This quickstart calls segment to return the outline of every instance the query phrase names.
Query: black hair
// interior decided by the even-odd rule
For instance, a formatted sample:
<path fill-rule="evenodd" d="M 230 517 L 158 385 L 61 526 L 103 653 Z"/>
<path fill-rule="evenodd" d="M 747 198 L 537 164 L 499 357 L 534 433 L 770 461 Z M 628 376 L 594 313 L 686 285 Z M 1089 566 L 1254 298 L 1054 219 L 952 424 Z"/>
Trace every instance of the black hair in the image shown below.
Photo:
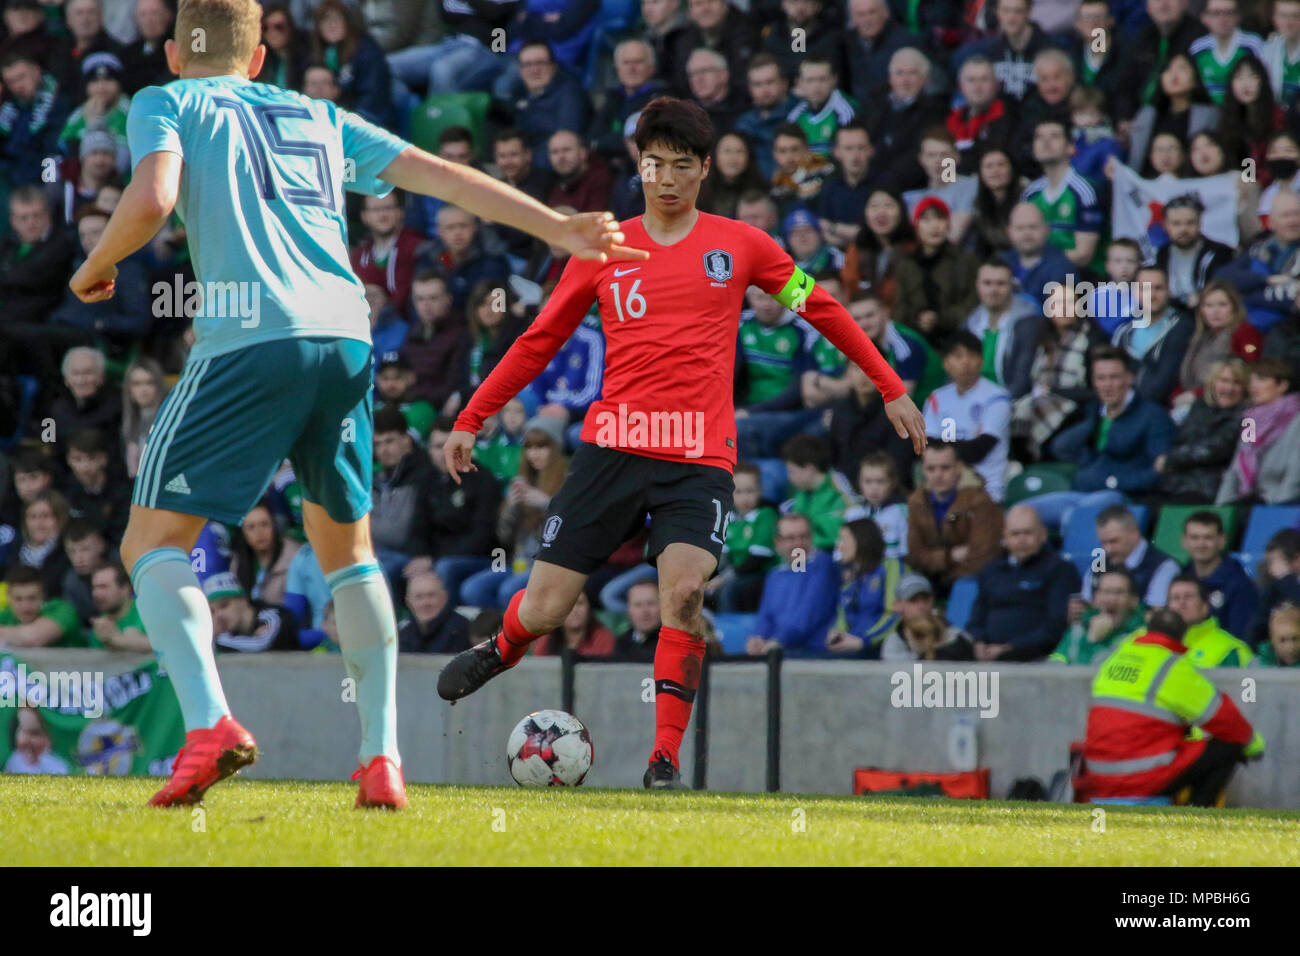
<path fill-rule="evenodd" d="M 702 162 L 710 155 L 716 137 L 712 122 L 704 109 L 694 102 L 667 96 L 660 96 L 652 100 L 642 109 L 633 139 L 640 153 L 644 153 L 654 144 L 661 144 L 679 152 L 696 156 Z"/>
<path fill-rule="evenodd" d="M 375 435 L 395 433 L 407 434 L 409 426 L 402 412 L 397 408 L 391 405 L 386 405 L 374 413 L 373 431 Z"/>
<path fill-rule="evenodd" d="M 958 329 L 949 334 L 944 340 L 941 347 L 941 354 L 944 358 L 960 349 L 964 349 L 975 354 L 983 354 L 983 346 L 980 339 L 967 329 Z"/>
<path fill-rule="evenodd" d="M 1197 524 L 1212 526 L 1217 534 L 1224 534 L 1224 525 L 1221 516 L 1216 512 L 1208 510 L 1201 510 L 1188 515 L 1183 524 L 1184 531 L 1191 524 Z"/>
<path fill-rule="evenodd" d="M 829 442 L 820 436 L 805 434 L 797 434 L 786 441 L 781 450 L 781 458 L 785 461 L 800 466 L 811 466 L 822 472 L 830 471 L 832 464 L 832 452 Z"/>

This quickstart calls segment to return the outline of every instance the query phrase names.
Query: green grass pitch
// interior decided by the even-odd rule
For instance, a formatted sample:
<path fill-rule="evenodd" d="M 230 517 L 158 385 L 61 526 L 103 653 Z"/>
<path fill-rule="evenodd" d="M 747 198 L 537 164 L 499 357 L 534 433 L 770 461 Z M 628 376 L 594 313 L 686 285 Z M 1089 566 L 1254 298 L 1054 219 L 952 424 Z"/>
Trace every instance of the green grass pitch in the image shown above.
<path fill-rule="evenodd" d="M 988 801 L 633 791 L 412 785 L 409 808 L 399 813 L 354 810 L 355 784 L 288 781 L 226 781 L 210 791 L 201 814 L 191 808 L 160 810 L 143 806 L 160 781 L 149 778 L 49 777 L 0 776 L 1 831 L 6 865 L 179 866 L 206 865 L 924 865 L 1300 865 L 1300 813 L 1294 811 L 1105 807 L 1104 832 L 1099 832 L 1093 806 Z"/>

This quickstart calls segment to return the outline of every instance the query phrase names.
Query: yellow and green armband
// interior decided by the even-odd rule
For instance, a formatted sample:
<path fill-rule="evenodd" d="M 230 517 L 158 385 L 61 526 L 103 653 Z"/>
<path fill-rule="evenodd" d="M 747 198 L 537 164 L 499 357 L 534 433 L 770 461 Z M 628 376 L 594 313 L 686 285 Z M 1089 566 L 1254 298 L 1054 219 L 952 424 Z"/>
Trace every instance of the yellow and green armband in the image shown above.
<path fill-rule="evenodd" d="M 775 299 L 788 309 L 800 313 L 804 311 L 803 307 L 815 287 L 815 281 L 796 265 L 790 278 L 781 290 L 774 295 Z"/>

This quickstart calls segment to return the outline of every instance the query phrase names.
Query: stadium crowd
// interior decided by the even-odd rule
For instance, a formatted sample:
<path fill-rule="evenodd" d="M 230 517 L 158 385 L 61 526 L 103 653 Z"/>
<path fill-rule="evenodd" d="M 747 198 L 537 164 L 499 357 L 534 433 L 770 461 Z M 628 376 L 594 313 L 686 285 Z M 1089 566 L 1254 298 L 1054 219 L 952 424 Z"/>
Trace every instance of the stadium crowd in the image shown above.
<path fill-rule="evenodd" d="M 735 0 L 378 0 L 265 2 L 263 80 L 337 103 L 456 163 L 477 165 L 553 207 L 637 217 L 643 210 L 634 132 L 640 108 L 662 93 L 694 99 L 711 115 L 718 136 L 700 208 L 765 230 L 846 307 L 898 372 L 925 415 L 931 444 L 921 458 L 892 431 L 874 384 L 795 314 L 753 288 L 739 328 L 735 390 L 740 458 L 722 568 L 707 590 L 722 644 L 736 652 L 859 658 L 1093 662 L 1143 625 L 1144 609 L 1168 606 L 1189 626 L 1185 641 L 1198 666 L 1300 665 L 1300 0 Z M 115 559 L 143 443 L 187 353 L 193 275 L 179 218 L 120 268 L 113 300 L 85 305 L 68 292 L 68 277 L 99 237 L 131 171 L 124 133 L 131 95 L 169 79 L 162 51 L 175 15 L 167 0 L 4 0 L 0 48 L 0 452 L 0 645 L 149 649 L 127 577 Z M 566 255 L 442 201 L 392 195 L 350 199 L 353 264 L 371 308 L 375 361 L 374 542 L 404 613 L 402 650 L 451 653 L 495 632 L 508 599 L 523 586 L 586 408 L 600 393 L 605 344 L 595 310 L 536 381 L 492 419 L 478 441 L 478 469 L 454 483 L 441 455 L 457 412 L 546 302 Z M 219 651 L 336 649 L 328 587 L 301 532 L 301 494 L 287 465 L 239 528 L 208 524 L 193 557 L 213 609 Z M 660 609 L 642 532 L 614 553 L 560 629 L 533 650 L 653 659 Z"/>

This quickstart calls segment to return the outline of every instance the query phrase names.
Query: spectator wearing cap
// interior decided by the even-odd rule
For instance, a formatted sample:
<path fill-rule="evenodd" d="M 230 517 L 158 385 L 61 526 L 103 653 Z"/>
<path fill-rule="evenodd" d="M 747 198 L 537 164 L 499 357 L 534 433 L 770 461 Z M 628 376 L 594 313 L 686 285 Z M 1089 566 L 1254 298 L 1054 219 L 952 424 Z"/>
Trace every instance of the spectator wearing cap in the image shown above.
<path fill-rule="evenodd" d="M 43 70 L 37 56 L 18 48 L 0 57 L 0 80 L 6 95 L 0 110 L 0 183 L 6 182 L 11 187 L 40 183 L 45 169 L 44 160 L 58 153 L 58 138 L 69 109 L 54 76 Z"/>
<path fill-rule="evenodd" d="M 1007 511 L 1002 533 L 1003 554 L 979 572 L 977 594 L 967 627 L 975 642 L 975 655 L 978 660 L 1032 661 L 1042 659 L 1051 653 L 1067 630 L 1069 597 L 1078 591 L 1081 579 L 1074 565 L 1048 546 L 1046 529 L 1032 507 L 1018 504 Z"/>
<path fill-rule="evenodd" d="M 893 313 L 895 318 L 921 333 L 932 344 L 937 344 L 960 327 L 976 304 L 975 283 L 979 263 L 973 254 L 949 241 L 951 213 L 942 199 L 932 196 L 919 200 L 912 217 L 918 240 L 916 251 L 900 258 L 895 268 L 897 292 Z"/>
<path fill-rule="evenodd" d="M 933 587 L 924 576 L 913 573 L 900 578 L 895 590 L 893 608 L 896 618 L 896 629 L 882 642 L 880 658 L 884 661 L 945 660 L 974 660 L 974 645 L 968 633 L 963 629 L 948 623 L 936 607 Z M 926 619 L 936 621 L 940 625 L 935 634 L 930 634 L 925 627 L 902 627 L 904 621 L 914 622 Z"/>
<path fill-rule="evenodd" d="M 117 165 L 119 173 L 125 175 L 130 167 L 126 128 L 131 98 L 123 92 L 124 67 L 115 52 L 99 51 L 87 55 L 80 61 L 82 73 L 77 84 L 66 89 L 80 91 L 83 98 L 81 104 L 71 114 L 64 125 L 59 138 L 60 148 L 67 154 L 77 154 L 79 141 L 90 130 L 105 130 L 113 135 L 117 143 Z"/>
<path fill-rule="evenodd" d="M 931 439 L 954 443 L 960 458 L 983 479 L 985 489 L 994 501 L 1001 501 L 1005 491 L 1005 476 L 1009 452 L 1011 399 L 1007 390 L 982 376 L 983 348 L 980 340 L 967 330 L 961 329 L 949 335 L 942 348 L 943 365 L 952 382 L 933 391 L 924 402 L 924 415 L 927 434 Z"/>
<path fill-rule="evenodd" d="M 299 627 L 292 613 L 282 606 L 250 598 L 230 571 L 210 576 L 204 583 L 204 592 L 209 602 L 213 619 L 214 643 L 218 652 L 236 652 L 249 653 L 271 651 L 294 651 L 303 649 L 299 641 Z"/>
<path fill-rule="evenodd" d="M 933 197 L 942 201 L 948 210 L 950 219 L 949 238 L 953 243 L 961 243 L 972 221 L 979 184 L 977 175 L 956 175 L 959 156 L 954 136 L 946 126 L 938 125 L 928 128 L 922 135 L 917 158 L 926 175 L 927 181 L 925 187 L 904 193 L 903 198 L 914 219 L 920 202 L 924 199 Z"/>
<path fill-rule="evenodd" d="M 69 0 L 63 5 L 68 34 L 59 45 L 51 61 L 51 66 L 56 75 L 61 88 L 71 93 L 82 89 L 85 73 L 85 60 L 93 54 L 103 52 L 119 58 L 122 47 L 104 30 L 104 18 L 101 0 Z M 118 58 L 119 72 L 121 67 Z"/>
<path fill-rule="evenodd" d="M 805 207 L 797 207 L 786 216 L 783 225 L 783 233 L 787 249 L 798 266 L 811 276 L 831 270 L 837 273 L 842 269 L 844 262 L 843 252 L 824 240 L 817 217 Z"/>
<path fill-rule="evenodd" d="M 136 0 L 134 21 L 137 31 L 136 39 L 127 46 L 122 56 L 126 72 L 125 89 L 131 95 L 148 86 L 165 84 L 173 78 L 167 63 L 164 48 L 166 40 L 171 37 L 175 13 L 164 0 Z"/>
<path fill-rule="evenodd" d="M 830 160 L 809 151 L 806 132 L 799 125 L 787 122 L 778 127 L 773 138 L 773 157 L 775 169 L 771 182 L 771 195 L 784 214 L 799 206 L 811 206 L 816 204 L 823 183 L 835 169 Z"/>
<path fill-rule="evenodd" d="M 562 128 L 552 134 L 547 143 L 549 164 L 556 178 L 547 199 L 547 204 L 553 206 L 569 206 L 581 213 L 605 210 L 613 180 L 608 166 L 600 156 L 593 156 L 577 133 Z"/>
<path fill-rule="evenodd" d="M 1160 405 L 1168 405 L 1179 382 L 1180 367 L 1195 333 L 1195 322 L 1171 302 L 1167 275 L 1164 269 L 1153 263 L 1139 268 L 1138 279 L 1145 301 L 1139 305 L 1139 315 L 1122 325 L 1113 333 L 1112 344 L 1126 351 L 1136 368 L 1135 388 L 1140 397 Z"/>
<path fill-rule="evenodd" d="M 69 225 L 76 224 L 79 213 L 86 207 L 94 205 L 101 190 L 107 186 L 121 187 L 121 160 L 125 150 L 124 142 L 106 129 L 94 128 L 84 132 L 77 148 L 79 156 L 75 176 L 64 177 L 61 182 L 47 187 L 47 193 L 55 203 L 60 221 Z"/>
<path fill-rule="evenodd" d="M 559 67 L 548 44 L 533 40 L 521 46 L 516 54 L 520 78 L 512 87 L 517 126 L 528 138 L 535 162 L 548 170 L 551 166 L 548 144 L 552 134 L 560 130 L 578 131 L 587 129 L 590 106 L 586 92 L 578 81 Z"/>
<path fill-rule="evenodd" d="M 1145 628 L 1145 609 L 1132 574 L 1125 567 L 1111 567 L 1097 576 L 1090 603 L 1082 611 L 1078 619 L 1070 626 L 1049 658 L 1053 662 L 1075 665 L 1090 665 L 1107 655 L 1125 638 Z"/>
<path fill-rule="evenodd" d="M 470 647 L 469 622 L 459 614 L 451 603 L 446 588 L 434 572 L 425 572 L 413 576 L 407 581 L 405 602 L 411 616 L 398 631 L 398 650 L 405 653 L 456 654 Z"/>
<path fill-rule="evenodd" d="M 889 93 L 884 103 L 874 111 L 874 120 L 867 125 L 876 151 L 875 161 L 880 172 L 882 185 L 897 191 L 919 188 L 924 185 L 925 173 L 916 162 L 922 131 L 943 122 L 947 111 L 945 103 L 925 93 L 931 72 L 931 62 L 915 47 L 905 47 L 892 53 L 889 64 Z"/>
<path fill-rule="evenodd" d="M 1197 307 L 1201 292 L 1214 277 L 1217 272 L 1233 259 L 1233 249 L 1207 238 L 1200 232 L 1204 206 L 1193 192 L 1186 195 L 1174 197 L 1165 205 L 1163 215 L 1165 228 L 1170 241 L 1156 252 L 1155 263 L 1167 271 L 1170 301 L 1178 307 L 1190 311 Z"/>
<path fill-rule="evenodd" d="M 645 40 L 632 38 L 621 41 L 614 49 L 613 60 L 618 84 L 607 89 L 600 108 L 596 112 L 589 127 L 587 137 L 594 151 L 612 163 L 620 165 L 625 161 L 624 141 L 627 137 L 627 122 L 655 97 L 666 92 L 666 84 L 656 76 L 657 61 L 653 47 Z"/>
<path fill-rule="evenodd" d="M 773 148 L 776 134 L 798 102 L 789 91 L 789 82 L 778 61 L 772 54 L 760 53 L 749 62 L 746 72 L 749 98 L 752 106 L 739 115 L 733 127 L 735 131 L 746 138 L 754 154 L 755 161 L 763 179 L 770 182 L 776 170 Z"/>

